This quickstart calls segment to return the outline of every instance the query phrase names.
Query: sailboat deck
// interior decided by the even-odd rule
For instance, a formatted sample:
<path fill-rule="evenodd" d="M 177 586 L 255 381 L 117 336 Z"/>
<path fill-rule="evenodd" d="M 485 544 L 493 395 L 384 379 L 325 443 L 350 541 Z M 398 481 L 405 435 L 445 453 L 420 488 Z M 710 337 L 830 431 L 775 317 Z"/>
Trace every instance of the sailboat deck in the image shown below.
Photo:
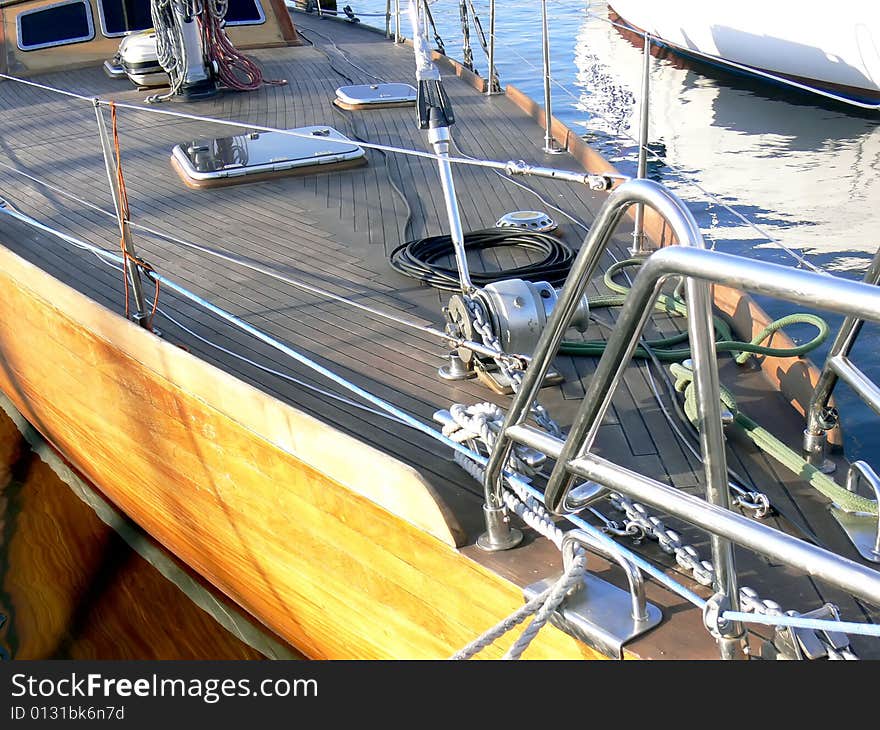
<path fill-rule="evenodd" d="M 205 190 L 187 189 L 168 162 L 173 145 L 199 137 L 220 137 L 240 132 L 229 127 L 119 108 L 119 139 L 133 221 L 420 324 L 442 328 L 441 308 L 448 296 L 394 272 L 387 255 L 404 241 L 449 230 L 434 160 L 368 150 L 366 166 Z M 443 341 L 424 332 L 316 295 L 242 266 L 135 229 L 137 253 L 163 275 L 427 423 L 434 412 L 453 403 L 508 402 L 475 381 L 447 382 L 436 375 L 446 353 Z M 385 417 L 308 389 L 301 382 L 352 397 L 316 374 L 168 290 L 161 290 L 156 324 L 166 338 L 220 368 L 417 468 L 438 490 L 468 533 L 468 555 L 524 585 L 559 570 L 556 551 L 539 538 L 509 553 L 486 555 L 471 545 L 482 528 L 482 490 L 454 464 L 446 447 Z M 355 26 L 297 14 L 294 21 L 311 45 L 252 52 L 268 78 L 288 81 L 249 93 L 227 93 L 203 102 L 164 104 L 166 110 L 281 128 L 326 124 L 353 138 L 406 149 L 428 149 L 412 108 L 343 111 L 330 104 L 339 85 L 410 81 L 415 75 L 411 50 Z M 92 104 L 6 81 L 0 95 L 0 194 L 17 208 L 52 227 L 113 251 L 119 246 L 115 218 L 7 171 L 10 164 L 108 212 L 113 210 Z M 601 429 L 597 448 L 605 457 L 693 493 L 701 493 L 700 463 L 680 444 L 660 408 L 647 365 L 632 365 Z M 542 130 L 506 96 L 483 96 L 464 80 L 443 74 L 457 118 L 453 131 L 457 154 L 503 161 L 517 159 L 576 170 L 579 164 L 568 155 L 545 156 Z M 559 181 L 529 179 L 527 190 L 482 167 L 457 166 L 454 171 L 464 230 L 488 228 L 505 212 L 544 209 L 559 221 L 561 238 L 576 249 L 585 232 L 547 207 L 548 201 L 589 226 L 604 197 Z M 122 312 L 122 281 L 118 270 L 101 264 L 93 255 L 0 216 L 0 237 L 5 245 L 108 308 Z M 731 465 L 769 495 L 786 517 L 768 518 L 786 529 L 796 522 L 815 532 L 825 544 L 855 558 L 818 498 L 745 443 L 730 452 Z M 807 610 L 831 599 L 854 621 L 869 614 L 855 599 L 779 568 L 769 581 L 763 560 L 741 550 L 736 556 L 746 583 L 787 607 Z M 698 614 L 666 591 L 652 585 L 648 597 L 664 607 L 665 623 L 634 644 L 634 651 L 649 656 L 717 656 L 713 640 L 697 626 Z M 555 363 L 565 382 L 542 391 L 542 402 L 564 427 L 570 424 L 596 362 L 590 358 L 561 356 Z M 141 105 L 147 94 L 94 68 L 42 75 L 34 80 L 85 95 Z M 745 411 L 756 404 L 794 444 L 802 426 L 792 408 L 766 408 L 767 399 L 778 398 L 758 371 L 737 372 L 737 388 Z M 522 264 L 521 254 L 492 253 L 473 264 L 490 269 Z M 695 590 L 708 596 L 650 542 L 642 549 Z M 617 234 L 611 254 L 624 259 L 632 230 L 625 227 Z M 681 530 L 708 558 L 708 540 L 695 530 Z M 658 314 L 651 326 L 667 333 L 681 324 Z M 725 357 L 721 375 L 726 380 L 738 367 Z M 604 331 L 594 325 L 586 335 L 600 338 Z"/>

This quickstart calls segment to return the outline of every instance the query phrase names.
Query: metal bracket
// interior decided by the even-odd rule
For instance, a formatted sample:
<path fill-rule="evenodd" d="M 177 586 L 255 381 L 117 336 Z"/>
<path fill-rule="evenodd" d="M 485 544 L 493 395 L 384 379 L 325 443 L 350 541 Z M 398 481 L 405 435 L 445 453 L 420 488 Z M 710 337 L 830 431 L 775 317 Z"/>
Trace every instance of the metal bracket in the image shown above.
<path fill-rule="evenodd" d="M 880 563 L 880 515 L 863 512 L 848 512 L 833 504 L 828 507 L 831 513 L 861 556 L 871 562 Z M 863 461 L 859 460 L 852 463 L 847 474 L 846 487 L 849 491 L 855 493 L 862 478 L 869 483 L 873 489 L 875 501 L 880 505 L 880 479 L 871 466 Z"/>
<path fill-rule="evenodd" d="M 494 507 L 484 504 L 483 509 L 487 530 L 479 536 L 476 543 L 478 548 L 487 552 L 497 552 L 511 549 L 519 545 L 523 539 L 523 532 L 510 525 L 510 516 L 505 507 Z"/>
<path fill-rule="evenodd" d="M 805 428 L 803 439 L 803 447 L 804 456 L 808 463 L 818 469 L 823 473 L 830 474 L 836 470 L 836 463 L 826 457 L 827 451 L 827 435 L 824 429 L 815 433 Z"/>
<path fill-rule="evenodd" d="M 627 592 L 591 574 L 586 573 L 581 586 L 550 616 L 550 622 L 558 628 L 604 654 L 621 659 L 623 645 L 656 626 L 663 618 L 660 609 L 645 600 L 643 577 L 637 566 L 620 550 L 613 550 L 597 542 L 593 536 L 582 530 L 572 530 L 565 534 L 562 547 L 564 563 L 567 567 L 574 555 L 574 548 L 579 545 L 600 553 L 619 564 L 626 573 L 631 589 Z M 524 588 L 525 601 L 529 601 L 553 585 L 556 579 L 547 578 Z"/>
<path fill-rule="evenodd" d="M 494 363 L 478 360 L 475 364 L 475 372 L 477 379 L 495 393 L 505 395 L 510 395 L 514 393 L 514 389 L 513 384 L 509 378 L 501 372 Z M 560 384 L 564 381 L 564 377 L 558 372 L 553 370 L 548 370 L 542 383 L 542 388 Z"/>
<path fill-rule="evenodd" d="M 832 631 L 819 631 L 811 629 L 787 626 L 777 627 L 772 642 L 765 642 L 762 651 L 762 656 L 766 658 L 786 660 L 811 660 L 827 658 L 829 649 L 841 651 L 849 648 L 849 641 L 845 633 Z M 836 608 L 833 604 L 827 603 L 825 605 L 801 616 L 805 618 L 832 620 L 840 620 Z"/>
<path fill-rule="evenodd" d="M 448 364 L 441 366 L 438 370 L 438 374 L 442 379 L 450 381 L 457 381 L 475 378 L 477 374 L 474 370 L 472 364 L 463 362 L 457 351 L 451 351 L 448 356 Z"/>
<path fill-rule="evenodd" d="M 718 592 L 708 599 L 703 609 L 703 621 L 704 625 L 711 635 L 717 640 L 724 638 L 729 625 L 728 621 L 722 618 L 722 614 L 731 607 L 729 597 L 723 593 Z"/>

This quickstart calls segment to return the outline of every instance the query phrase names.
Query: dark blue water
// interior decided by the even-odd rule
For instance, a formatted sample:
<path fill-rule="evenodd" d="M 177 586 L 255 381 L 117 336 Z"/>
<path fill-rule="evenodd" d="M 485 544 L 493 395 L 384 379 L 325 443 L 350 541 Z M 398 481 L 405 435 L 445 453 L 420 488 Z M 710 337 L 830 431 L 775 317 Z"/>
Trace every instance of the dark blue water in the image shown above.
<path fill-rule="evenodd" d="M 828 104 L 815 97 L 667 57 L 652 59 L 649 147 L 663 159 L 649 161 L 649 176 L 667 185 L 688 202 L 707 239 L 719 249 L 792 266 L 815 266 L 840 276 L 861 278 L 880 242 L 874 221 L 880 193 L 880 116 Z M 626 173 L 635 174 L 643 57 L 641 41 L 608 24 L 606 2 L 554 0 L 547 3 L 550 28 L 554 113 Z M 512 83 L 543 104 L 540 2 L 497 2 L 496 63 L 503 84 Z M 870 426 L 875 416 L 842 385 L 837 392 L 850 457 L 870 459 L 880 446 L 880 432 Z M 440 0 L 431 7 L 448 54 L 461 59 L 461 31 L 457 1 Z M 880 328 L 867 324 L 852 357 L 864 370 L 880 379 L 880 367 L 873 358 L 880 341 Z M 364 0 L 349 3 L 356 13 L 385 13 L 385 0 Z M 487 63 L 472 27 L 471 34 L 476 69 L 485 76 Z M 762 300 L 761 304 L 775 317 L 792 311 L 788 304 Z M 476 0 L 475 7 L 488 33 L 488 0 Z M 384 18 L 364 17 L 363 22 L 384 27 Z M 791 331 L 795 339 L 810 337 L 810 329 Z M 811 356 L 820 366 L 827 350 L 819 349 Z M 408 22 L 402 23 L 404 35 L 409 35 Z M 828 316 L 835 327 L 841 318 Z"/>

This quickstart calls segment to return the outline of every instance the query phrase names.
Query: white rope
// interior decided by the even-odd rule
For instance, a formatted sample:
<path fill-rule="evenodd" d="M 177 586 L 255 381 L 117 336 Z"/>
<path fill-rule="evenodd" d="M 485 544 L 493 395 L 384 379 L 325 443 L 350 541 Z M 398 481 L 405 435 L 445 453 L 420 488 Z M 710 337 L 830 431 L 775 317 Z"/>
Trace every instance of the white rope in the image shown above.
<path fill-rule="evenodd" d="M 554 586 L 532 621 L 502 658 L 509 660 L 518 660 L 565 598 L 581 584 L 586 568 L 586 552 L 581 548 L 576 553 L 567 570 Z"/>
<path fill-rule="evenodd" d="M 495 404 L 487 401 L 467 406 L 460 404 L 453 404 L 448 410 L 453 421 L 443 427 L 441 433 L 459 443 L 481 442 L 490 453 L 493 449 L 505 418 L 505 411 Z M 513 470 L 521 474 L 533 475 L 538 472 L 525 458 L 526 448 L 519 444 L 515 444 L 508 462 Z"/>
<path fill-rule="evenodd" d="M 147 101 L 154 102 L 163 101 L 176 95 L 183 84 L 188 63 L 186 44 L 174 16 L 176 11 L 182 16 L 194 17 L 202 13 L 201 4 L 196 0 L 151 0 L 150 8 L 156 40 L 157 58 L 159 64 L 169 77 L 170 87 L 168 92 L 150 96 Z"/>
<path fill-rule="evenodd" d="M 471 658 L 481 651 L 489 646 L 539 610 L 548 598 L 553 587 L 542 592 L 519 609 L 485 632 L 451 656 L 449 660 L 466 660 Z"/>
<path fill-rule="evenodd" d="M 0 161 L 0 166 L 11 172 L 26 178 L 37 184 L 47 188 L 78 203 L 107 216 L 117 219 L 116 213 L 103 208 L 98 205 L 83 199 L 62 188 L 56 186 L 46 181 L 31 175 L 19 169 Z"/>
<path fill-rule="evenodd" d="M 533 614 L 534 618 L 505 654 L 502 659 L 519 660 L 553 613 L 570 593 L 581 585 L 586 568 L 587 554 L 581 547 L 575 551 L 574 558 L 563 574 L 552 587 L 547 589 L 500 622 L 489 629 L 453 655 L 451 659 L 469 659 L 505 635 Z M 546 523 L 542 518 L 509 492 L 504 491 L 505 499 L 515 506 L 516 512 L 541 533 L 545 534 Z M 562 531 L 550 522 L 552 526 L 550 533 L 559 532 L 557 547 L 561 547 Z M 469 473 L 474 475 L 470 468 L 466 467 Z"/>
<path fill-rule="evenodd" d="M 772 615 L 766 615 L 748 612 L 724 611 L 721 615 L 722 619 L 735 622 L 748 622 L 771 626 L 786 626 L 823 631 L 829 631 L 875 637 L 880 637 L 880 624 L 870 624 L 854 622 L 807 618 L 802 616 L 793 616 L 784 614 Z"/>

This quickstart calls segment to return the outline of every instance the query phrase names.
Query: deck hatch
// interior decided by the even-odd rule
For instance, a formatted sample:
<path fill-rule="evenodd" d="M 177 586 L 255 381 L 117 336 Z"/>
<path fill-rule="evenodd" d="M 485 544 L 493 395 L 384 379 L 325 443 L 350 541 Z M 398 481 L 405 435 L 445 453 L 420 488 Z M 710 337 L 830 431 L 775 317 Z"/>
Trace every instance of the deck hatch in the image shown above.
<path fill-rule="evenodd" d="M 303 172 L 333 163 L 345 163 L 361 160 L 366 156 L 362 147 L 329 126 L 310 126 L 288 130 L 304 135 L 295 137 L 278 132 L 258 132 L 213 139 L 198 139 L 176 145 L 172 151 L 172 160 L 185 181 L 203 182 L 235 177 L 299 170 Z"/>
<path fill-rule="evenodd" d="M 227 26 L 244 25 L 253 25 L 265 23 L 265 14 L 262 6 L 260 0 L 229 0 L 225 21 Z"/>
<path fill-rule="evenodd" d="M 94 26 L 90 4 L 84 0 L 66 0 L 61 2 L 31 10 L 22 11 L 16 18 L 17 32 L 17 45 L 20 50 L 29 51 L 92 40 L 95 35 Z"/>
<path fill-rule="evenodd" d="M 416 89 L 411 85 L 404 83 L 382 83 L 380 84 L 371 84 L 355 85 L 339 87 L 336 91 L 336 103 L 345 108 L 361 108 L 373 106 L 400 105 L 415 104 L 417 95 Z"/>

